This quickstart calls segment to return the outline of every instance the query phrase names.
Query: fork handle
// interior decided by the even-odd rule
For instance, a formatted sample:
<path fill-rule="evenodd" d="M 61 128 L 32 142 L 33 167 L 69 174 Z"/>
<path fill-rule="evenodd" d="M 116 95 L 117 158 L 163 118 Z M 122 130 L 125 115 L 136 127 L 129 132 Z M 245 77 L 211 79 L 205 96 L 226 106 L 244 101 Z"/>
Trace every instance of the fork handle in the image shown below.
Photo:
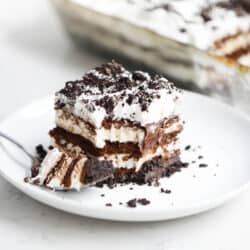
<path fill-rule="evenodd" d="M 35 158 L 32 154 L 27 151 L 23 145 L 18 142 L 14 139 L 4 133 L 0 131 L 0 137 L 1 137 L 7 140 L 16 146 L 20 149 L 32 160 L 36 159 Z"/>

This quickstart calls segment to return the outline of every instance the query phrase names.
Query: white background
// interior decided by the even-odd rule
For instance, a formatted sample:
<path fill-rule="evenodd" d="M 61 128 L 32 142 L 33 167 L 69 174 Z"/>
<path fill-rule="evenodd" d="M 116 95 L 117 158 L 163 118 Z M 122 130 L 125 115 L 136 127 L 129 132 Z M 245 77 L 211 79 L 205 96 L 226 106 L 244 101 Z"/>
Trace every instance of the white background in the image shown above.
<path fill-rule="evenodd" d="M 64 213 L 40 204 L 21 193 L 0 177 L 0 249 L 23 249 L 27 250 L 52 249 L 111 249 L 184 250 L 229 250 L 250 249 L 250 191 L 244 193 L 239 197 L 221 208 L 199 215 L 180 220 L 152 223 L 125 223 L 109 222 L 84 218 Z M 49 2 L 40 0 L 27 1 L 9 0 L 0 2 L 0 118 L 19 107 L 37 98 L 53 93 L 67 80 L 74 79 L 81 76 L 85 70 L 105 61 L 104 59 L 83 50 L 79 50 L 65 34 Z"/>

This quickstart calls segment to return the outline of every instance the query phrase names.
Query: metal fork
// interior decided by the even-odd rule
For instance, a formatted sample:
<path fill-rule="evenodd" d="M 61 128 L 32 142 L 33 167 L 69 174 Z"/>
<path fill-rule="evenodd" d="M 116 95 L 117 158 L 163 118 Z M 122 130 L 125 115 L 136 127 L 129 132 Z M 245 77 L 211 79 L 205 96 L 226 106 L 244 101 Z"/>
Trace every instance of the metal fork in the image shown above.
<path fill-rule="evenodd" d="M 0 137 L 10 142 L 18 148 L 31 160 L 31 164 L 28 166 L 24 164 L 19 161 L 12 155 L 10 153 L 2 143 L 0 141 L 0 146 L 1 146 L 3 150 L 9 157 L 20 165 L 21 165 L 26 168 L 28 167 L 30 169 L 31 166 L 39 166 L 40 162 L 38 158 L 32 154 L 20 143 L 8 135 L 0 131 Z"/>

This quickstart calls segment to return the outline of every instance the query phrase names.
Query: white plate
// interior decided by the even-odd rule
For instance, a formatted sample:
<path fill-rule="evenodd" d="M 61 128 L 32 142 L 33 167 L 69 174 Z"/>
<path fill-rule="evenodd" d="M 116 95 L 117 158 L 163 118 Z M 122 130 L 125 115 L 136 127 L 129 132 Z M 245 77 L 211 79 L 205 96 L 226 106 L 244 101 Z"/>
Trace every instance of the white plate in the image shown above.
<path fill-rule="evenodd" d="M 27 168 L 21 166 L 12 160 L 1 149 L 0 158 L 1 165 L 0 170 L 3 177 L 25 193 L 37 200 L 59 209 L 80 215 L 105 219 L 125 221 L 150 221 L 163 220 L 181 217 L 198 213 L 215 207 L 231 199 L 248 186 L 250 179 L 250 159 L 249 155 L 250 143 L 250 121 L 241 114 L 227 106 L 205 97 L 190 93 L 185 93 L 183 108 L 183 117 L 186 122 L 184 131 L 180 139 L 183 148 L 187 145 L 192 144 L 191 150 L 183 150 L 182 158 L 189 161 L 196 160 L 196 162 L 170 178 L 161 179 L 161 187 L 172 190 L 171 194 L 160 193 L 160 187 L 153 187 L 132 185 L 120 186 L 114 189 L 89 187 L 79 192 L 56 192 L 24 183 L 23 179 L 27 173 Z M 48 144 L 49 138 L 46 132 L 54 126 L 53 98 L 49 97 L 38 101 L 26 107 L 11 115 L 0 124 L 0 129 L 22 142 L 31 152 L 38 143 Z M 126 202 L 133 198 L 146 198 L 152 202 L 147 206 L 139 205 L 135 208 L 126 207 Z M 18 159 L 24 160 L 19 151 L 6 142 L 2 141 Z M 198 163 L 207 163 L 208 167 L 200 168 Z M 197 160 L 198 155 L 203 155 L 205 159 Z M 112 203 L 112 207 L 105 206 L 106 203 Z M 104 192 L 105 198 L 101 196 Z M 124 205 L 119 205 L 120 201 Z"/>

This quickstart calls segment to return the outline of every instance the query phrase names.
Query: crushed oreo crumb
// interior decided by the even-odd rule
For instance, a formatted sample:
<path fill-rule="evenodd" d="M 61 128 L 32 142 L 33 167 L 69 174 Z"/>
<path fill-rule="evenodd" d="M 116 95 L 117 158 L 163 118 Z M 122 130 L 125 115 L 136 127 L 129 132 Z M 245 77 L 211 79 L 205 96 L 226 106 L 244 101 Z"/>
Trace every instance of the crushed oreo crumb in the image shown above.
<path fill-rule="evenodd" d="M 186 28 L 181 28 L 178 30 L 182 33 L 185 33 L 187 31 Z"/>
<path fill-rule="evenodd" d="M 47 151 L 44 149 L 43 145 L 39 144 L 40 145 L 37 145 L 35 149 L 36 149 L 36 152 L 38 159 L 42 162 L 46 155 L 47 155 Z"/>
<path fill-rule="evenodd" d="M 35 147 L 36 155 L 36 156 L 33 160 L 31 170 L 31 176 L 29 177 L 34 177 L 38 175 L 39 171 L 39 170 L 41 163 L 47 154 L 47 150 L 45 150 L 43 146 L 40 144 Z M 26 182 L 29 180 L 27 179 L 23 180 Z"/>
<path fill-rule="evenodd" d="M 139 199 L 134 198 L 134 199 L 129 200 L 127 203 L 128 206 L 134 208 L 138 205 L 136 204 L 139 204 L 144 206 L 150 204 L 150 201 L 145 198 L 137 198 Z"/>
<path fill-rule="evenodd" d="M 202 168 L 208 167 L 208 164 L 201 163 L 200 165 L 199 163 L 199 167 Z"/>
<path fill-rule="evenodd" d="M 24 182 L 29 183 L 30 179 L 29 177 L 25 177 L 24 180 Z"/>
<path fill-rule="evenodd" d="M 128 201 L 127 204 L 129 207 L 134 208 L 135 208 L 137 204 L 135 203 L 137 203 L 136 200 L 137 199 L 132 199 Z"/>
<path fill-rule="evenodd" d="M 104 204 L 108 207 L 112 207 L 112 205 L 113 204 L 109 203 Z"/>
<path fill-rule="evenodd" d="M 104 194 L 99 195 L 102 197 L 103 197 L 106 195 Z"/>
<path fill-rule="evenodd" d="M 138 199 L 137 202 L 140 204 L 145 206 L 146 205 L 150 204 L 150 201 L 145 198 L 140 198 L 142 199 Z"/>
<path fill-rule="evenodd" d="M 103 188 L 104 184 L 104 182 L 98 182 L 98 184 L 97 182 L 95 186 L 99 188 Z"/>
<path fill-rule="evenodd" d="M 185 168 L 189 166 L 189 163 L 187 162 L 183 162 L 181 163 L 183 168 Z"/>
<path fill-rule="evenodd" d="M 162 188 L 161 187 L 160 192 L 163 193 L 170 194 L 171 192 L 171 190 Z"/>
<path fill-rule="evenodd" d="M 212 7 L 210 6 L 206 8 L 201 11 L 200 15 L 205 23 L 211 21 L 212 19 L 210 15 L 210 14 Z"/>
<path fill-rule="evenodd" d="M 184 148 L 186 151 L 191 149 L 191 145 L 188 145 Z"/>

